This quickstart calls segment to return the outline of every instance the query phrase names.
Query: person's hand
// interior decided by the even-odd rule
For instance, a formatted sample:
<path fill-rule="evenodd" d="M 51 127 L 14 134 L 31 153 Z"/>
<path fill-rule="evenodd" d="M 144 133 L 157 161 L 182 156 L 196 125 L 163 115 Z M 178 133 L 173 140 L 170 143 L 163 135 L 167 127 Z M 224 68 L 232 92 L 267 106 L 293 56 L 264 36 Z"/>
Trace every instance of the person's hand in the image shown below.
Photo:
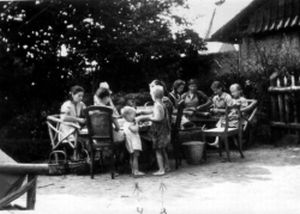
<path fill-rule="evenodd" d="M 196 106 L 196 111 L 203 111 L 203 107 L 202 106 L 198 106 L 197 108 Z"/>
<path fill-rule="evenodd" d="M 219 109 L 215 108 L 211 109 L 211 112 L 217 114 L 215 113 L 219 113 Z"/>

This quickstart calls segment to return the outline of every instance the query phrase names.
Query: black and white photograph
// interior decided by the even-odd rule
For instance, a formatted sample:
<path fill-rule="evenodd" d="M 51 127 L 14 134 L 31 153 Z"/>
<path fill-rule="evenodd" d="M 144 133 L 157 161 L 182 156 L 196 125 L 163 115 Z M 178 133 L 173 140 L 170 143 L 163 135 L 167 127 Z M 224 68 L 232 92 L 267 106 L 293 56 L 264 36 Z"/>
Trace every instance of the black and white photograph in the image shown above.
<path fill-rule="evenodd" d="M 300 214 L 300 0 L 0 0 L 0 212 L 6 214 L 30 213 L 37 214 L 100 214 L 200 214 Z"/>

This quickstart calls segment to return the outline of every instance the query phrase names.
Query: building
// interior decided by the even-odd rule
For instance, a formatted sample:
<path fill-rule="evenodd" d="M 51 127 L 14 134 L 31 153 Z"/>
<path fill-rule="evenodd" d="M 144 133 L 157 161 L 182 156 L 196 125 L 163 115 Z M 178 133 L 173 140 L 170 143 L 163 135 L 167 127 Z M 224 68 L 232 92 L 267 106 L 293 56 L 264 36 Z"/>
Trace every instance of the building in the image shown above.
<path fill-rule="evenodd" d="M 231 20 L 211 36 L 210 41 L 216 41 L 241 45 L 239 49 L 240 65 L 240 69 L 247 71 L 247 72 L 252 71 L 280 70 L 284 69 L 289 70 L 299 68 L 300 44 L 300 0 L 254 0 L 249 5 Z"/>

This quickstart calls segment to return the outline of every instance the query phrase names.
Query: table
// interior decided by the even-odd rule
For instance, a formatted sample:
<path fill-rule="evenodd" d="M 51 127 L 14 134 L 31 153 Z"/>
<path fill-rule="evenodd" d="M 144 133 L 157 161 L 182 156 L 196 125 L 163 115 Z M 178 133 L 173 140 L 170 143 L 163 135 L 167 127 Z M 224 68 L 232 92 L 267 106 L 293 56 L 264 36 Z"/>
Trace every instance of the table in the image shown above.
<path fill-rule="evenodd" d="M 151 122 L 147 122 L 143 123 L 139 126 L 140 128 L 139 132 L 142 139 L 148 140 L 150 139 L 148 131 L 149 131 L 151 124 Z M 87 127 L 85 127 L 79 130 L 79 136 L 84 138 L 87 137 L 88 133 L 88 131 Z M 120 126 L 120 130 L 123 130 L 124 122 L 125 124 L 125 119 L 123 118 L 118 118 L 118 122 Z"/>
<path fill-rule="evenodd" d="M 190 113 L 189 111 L 186 115 L 184 111 L 184 113 L 189 120 L 197 125 L 208 125 L 210 127 L 214 127 L 218 121 L 219 121 L 220 117 L 219 115 L 213 115 L 209 112 L 202 112 L 196 111 L 191 114 L 188 113 Z"/>

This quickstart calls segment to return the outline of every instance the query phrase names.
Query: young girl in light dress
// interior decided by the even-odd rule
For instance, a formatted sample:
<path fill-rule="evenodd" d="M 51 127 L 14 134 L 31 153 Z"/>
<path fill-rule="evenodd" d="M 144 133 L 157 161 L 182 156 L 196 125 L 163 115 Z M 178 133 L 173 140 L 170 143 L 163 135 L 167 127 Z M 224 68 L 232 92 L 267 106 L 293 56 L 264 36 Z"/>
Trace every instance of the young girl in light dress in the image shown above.
<path fill-rule="evenodd" d="M 123 130 L 125 134 L 126 140 L 126 147 L 128 151 L 130 154 L 130 163 L 132 171 L 133 176 L 141 176 L 145 175 L 143 172 L 139 171 L 139 167 L 138 160 L 140 153 L 142 150 L 142 144 L 141 139 L 139 133 L 139 129 L 138 122 L 136 119 L 136 111 L 133 107 L 125 106 L 121 111 L 121 113 L 125 121 L 123 125 Z"/>
<path fill-rule="evenodd" d="M 162 86 L 155 85 L 150 90 L 151 96 L 154 102 L 153 113 L 150 115 L 139 116 L 138 119 L 140 121 L 145 120 L 149 120 L 152 122 L 151 129 L 151 136 L 153 145 L 153 149 L 155 150 L 158 167 L 159 168 L 157 172 L 153 173 L 153 175 L 158 176 L 164 175 L 169 169 L 169 163 L 168 156 L 166 150 L 167 147 L 170 142 L 171 134 L 171 129 L 169 117 L 167 107 L 163 104 L 164 90 Z"/>

